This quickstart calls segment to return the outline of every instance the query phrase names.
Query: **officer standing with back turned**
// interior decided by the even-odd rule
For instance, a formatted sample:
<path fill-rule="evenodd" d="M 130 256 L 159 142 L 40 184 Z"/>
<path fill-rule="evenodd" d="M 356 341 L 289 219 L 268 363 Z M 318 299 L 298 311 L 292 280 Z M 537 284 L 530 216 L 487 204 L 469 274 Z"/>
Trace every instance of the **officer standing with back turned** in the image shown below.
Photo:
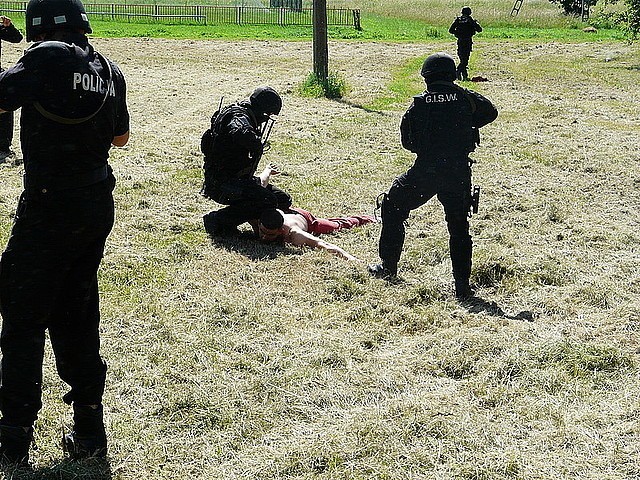
<path fill-rule="evenodd" d="M 477 33 L 482 32 L 482 28 L 478 22 L 471 16 L 472 12 L 470 7 L 466 6 L 461 9 L 461 15 L 456 18 L 450 27 L 449 32 L 457 38 L 457 52 L 460 62 L 456 70 L 457 80 L 468 81 L 468 64 L 473 45 L 473 41 L 472 37 Z"/>
<path fill-rule="evenodd" d="M 424 204 L 436 194 L 443 206 L 450 238 L 449 242 L 456 296 L 462 300 L 474 295 L 469 282 L 471 270 L 472 242 L 469 232 L 468 214 L 471 206 L 471 161 L 468 154 L 479 144 L 478 129 L 496 119 L 498 112 L 489 100 L 477 93 L 455 85 L 456 71 L 454 59 L 446 53 L 435 53 L 425 60 L 421 72 L 428 89 L 414 98 L 413 103 L 402 118 L 401 127 L 402 146 L 417 155 L 414 165 L 404 174 L 396 178 L 382 202 L 382 229 L 379 245 L 379 254 L 383 263 L 369 265 L 369 273 L 378 278 L 395 278 L 405 237 L 404 221 L 408 218 L 410 211 Z"/>
<path fill-rule="evenodd" d="M 107 367 L 99 352 L 99 305 L 97 272 L 114 219 L 113 189 L 115 182 L 108 160 L 111 145 L 124 146 L 129 139 L 129 116 L 126 104 L 124 76 L 116 65 L 94 50 L 85 35 L 92 32 L 84 7 L 80 0 L 29 0 L 26 11 L 26 38 L 34 43 L 17 63 L 0 75 L 0 111 L 12 111 L 21 107 L 21 145 L 24 158 L 24 185 L 11 234 L 0 263 L 0 311 L 3 320 L 0 344 L 2 352 L 0 396 L 0 460 L 5 463 L 27 464 L 34 423 L 41 407 L 42 367 L 46 329 L 48 329 L 58 374 L 71 388 L 62 399 L 73 407 L 73 430 L 63 435 L 63 448 L 72 458 L 103 457 L 107 452 L 102 403 Z"/>

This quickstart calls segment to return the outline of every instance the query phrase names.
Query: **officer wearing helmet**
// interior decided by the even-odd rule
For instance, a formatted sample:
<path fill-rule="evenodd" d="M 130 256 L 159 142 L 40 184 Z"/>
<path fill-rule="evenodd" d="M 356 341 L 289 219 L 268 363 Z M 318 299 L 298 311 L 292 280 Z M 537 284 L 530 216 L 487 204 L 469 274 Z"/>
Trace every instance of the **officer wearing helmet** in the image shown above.
<path fill-rule="evenodd" d="M 471 161 L 468 154 L 475 149 L 478 142 L 477 129 L 495 120 L 498 112 L 489 100 L 480 94 L 460 87 L 454 84 L 456 77 L 455 61 L 447 53 L 436 53 L 426 58 L 421 71 L 428 89 L 413 98 L 413 102 L 402 118 L 401 125 L 401 139 L 403 147 L 417 155 L 415 163 L 406 173 L 395 179 L 389 191 L 384 197 L 382 204 L 382 230 L 379 242 L 379 253 L 382 263 L 369 265 L 369 273 L 378 278 L 396 277 L 405 235 L 405 222 L 411 211 L 419 207 L 436 195 L 443 206 L 450 238 L 449 242 L 456 297 L 463 299 L 473 295 L 470 283 L 472 243 L 469 233 L 468 213 L 471 205 Z"/>
<path fill-rule="evenodd" d="M 201 149 L 205 157 L 204 164 L 204 184 L 201 194 L 227 207 L 206 214 L 203 218 L 205 229 L 210 236 L 222 236 L 236 234 L 238 225 L 259 217 L 264 210 L 273 208 L 286 209 L 291 205 L 291 197 L 285 192 L 264 181 L 255 173 L 264 151 L 268 146 L 267 139 L 274 121 L 273 116 L 280 114 L 282 106 L 281 96 L 272 88 L 264 85 L 255 89 L 248 99 L 228 106 L 217 112 L 212 116 L 210 128 L 202 135 Z M 269 167 L 265 170 L 271 175 L 278 173 L 277 169 Z"/>
<path fill-rule="evenodd" d="M 457 79 L 467 81 L 468 79 L 468 65 L 473 43 L 472 38 L 476 33 L 482 32 L 482 28 L 478 22 L 470 16 L 472 12 L 471 7 L 466 6 L 461 9 L 461 15 L 456 18 L 450 27 L 449 32 L 457 38 L 457 52 L 460 62 L 456 70 Z"/>
<path fill-rule="evenodd" d="M 2 351 L 0 397 L 0 461 L 27 464 L 34 423 L 41 407 L 42 365 L 46 330 L 48 330 L 59 376 L 71 387 L 62 399 L 73 407 L 73 430 L 63 436 L 64 450 L 74 458 L 106 456 L 107 444 L 103 421 L 102 397 L 105 385 L 106 365 L 99 353 L 99 305 L 97 275 L 106 240 L 114 221 L 113 191 L 115 180 L 108 162 L 110 146 L 125 146 L 129 137 L 129 117 L 125 96 L 125 79 L 119 67 L 94 50 L 85 35 L 92 31 L 81 0 L 29 0 L 26 11 L 26 38 L 33 43 L 16 65 L 0 74 L 0 112 L 9 112 L 21 108 L 21 145 L 24 158 L 24 190 L 20 199 L 10 237 L 0 263 L 0 311 L 3 320 L 0 346 Z"/>

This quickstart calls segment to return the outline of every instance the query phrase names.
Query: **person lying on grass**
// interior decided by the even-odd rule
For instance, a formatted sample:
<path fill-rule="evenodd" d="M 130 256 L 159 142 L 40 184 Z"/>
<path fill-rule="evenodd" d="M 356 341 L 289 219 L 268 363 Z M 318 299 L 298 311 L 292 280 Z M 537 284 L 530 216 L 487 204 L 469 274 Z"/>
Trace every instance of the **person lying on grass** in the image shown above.
<path fill-rule="evenodd" d="M 307 211 L 293 206 L 287 211 L 276 209 L 270 209 L 263 212 L 260 218 L 254 223 L 254 230 L 259 239 L 264 242 L 280 242 L 287 243 L 297 246 L 306 246 L 316 249 L 323 249 L 345 260 L 358 261 L 357 258 L 336 245 L 325 241 L 315 236 L 324 233 L 329 233 L 370 223 L 375 222 L 374 218 L 370 216 L 356 216 L 328 219 L 317 218 Z"/>
<path fill-rule="evenodd" d="M 333 244 L 320 239 L 318 235 L 335 232 L 344 229 L 348 229 L 377 221 L 374 217 L 367 215 L 342 217 L 327 219 L 317 218 L 308 211 L 295 207 L 291 207 L 285 211 L 278 209 L 269 209 L 264 211 L 259 218 L 251 222 L 257 237 L 263 242 L 283 242 L 298 246 L 306 246 L 316 249 L 323 249 L 341 258 L 352 261 L 358 259 L 341 248 Z M 279 169 L 273 165 L 268 165 L 260 175 L 263 185 L 268 183 L 271 175 L 279 173 Z"/>

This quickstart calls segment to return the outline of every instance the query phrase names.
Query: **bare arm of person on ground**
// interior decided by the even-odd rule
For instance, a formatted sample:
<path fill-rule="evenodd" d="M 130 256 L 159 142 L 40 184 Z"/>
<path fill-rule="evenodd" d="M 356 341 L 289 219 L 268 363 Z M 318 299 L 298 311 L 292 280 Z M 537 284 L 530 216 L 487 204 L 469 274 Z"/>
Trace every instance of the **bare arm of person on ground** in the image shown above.
<path fill-rule="evenodd" d="M 289 234 L 285 238 L 285 243 L 290 243 L 296 246 L 307 246 L 316 249 L 322 249 L 327 251 L 332 254 L 349 261 L 359 261 L 356 257 L 350 254 L 343 249 L 334 244 L 325 241 L 302 230 L 297 227 L 294 227 L 289 230 Z"/>
<path fill-rule="evenodd" d="M 306 220 L 300 215 L 281 212 L 283 220 L 283 222 L 279 228 L 267 228 L 258 219 L 253 223 L 255 232 L 261 241 L 270 242 L 280 241 L 297 246 L 307 246 L 314 249 L 323 249 L 341 258 L 351 261 L 359 261 L 356 257 L 350 254 L 343 249 L 333 244 L 320 239 L 306 231 Z"/>
<path fill-rule="evenodd" d="M 261 182 L 261 186 L 266 188 L 269 185 L 271 176 L 280 174 L 281 172 L 278 166 L 270 163 L 260 174 L 259 177 Z"/>

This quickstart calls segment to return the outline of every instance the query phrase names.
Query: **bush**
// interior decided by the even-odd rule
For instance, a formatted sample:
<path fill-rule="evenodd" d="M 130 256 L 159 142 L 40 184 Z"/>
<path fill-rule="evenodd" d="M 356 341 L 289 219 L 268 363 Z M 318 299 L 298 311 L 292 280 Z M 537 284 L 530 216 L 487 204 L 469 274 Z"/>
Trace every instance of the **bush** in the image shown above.
<path fill-rule="evenodd" d="M 636 39 L 640 34 L 640 0 L 626 0 L 627 8 L 627 25 L 625 29 L 631 37 L 631 38 Z"/>
<path fill-rule="evenodd" d="M 568 15 L 578 16 L 582 14 L 582 0 L 550 0 L 550 2 L 561 5 L 565 14 Z M 596 4 L 597 0 L 584 0 L 590 8 Z"/>
<path fill-rule="evenodd" d="M 330 72 L 325 82 L 314 73 L 310 73 L 306 78 L 300 87 L 300 93 L 304 96 L 314 97 L 317 98 L 324 97 L 332 99 L 342 98 L 346 92 L 347 88 L 345 80 L 336 72 Z"/>

